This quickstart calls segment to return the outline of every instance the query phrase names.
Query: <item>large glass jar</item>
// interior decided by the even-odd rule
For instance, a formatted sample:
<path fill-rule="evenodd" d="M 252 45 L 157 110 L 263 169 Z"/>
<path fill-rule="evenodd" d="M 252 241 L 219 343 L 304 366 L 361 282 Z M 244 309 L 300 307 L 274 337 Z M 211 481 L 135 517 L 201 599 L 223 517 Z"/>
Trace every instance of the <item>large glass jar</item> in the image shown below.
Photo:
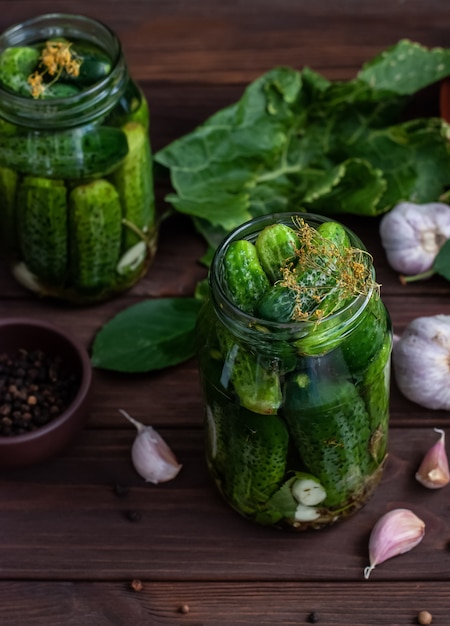
<path fill-rule="evenodd" d="M 146 272 L 155 254 L 157 235 L 149 129 L 148 105 L 142 91 L 130 77 L 118 38 L 106 25 L 85 16 L 55 13 L 43 15 L 10 28 L 0 36 L 0 238 L 2 255 L 8 259 L 15 277 L 24 285 L 42 295 L 55 297 L 79 304 L 99 301 L 130 287 Z"/>
<path fill-rule="evenodd" d="M 197 332 L 199 368 L 206 407 L 206 456 L 210 472 L 223 498 L 243 516 L 260 524 L 301 530 L 326 526 L 348 516 L 365 504 L 380 480 L 386 456 L 389 412 L 389 386 L 392 337 L 389 315 L 379 296 L 370 254 L 361 255 L 372 280 L 367 292 L 356 295 L 342 308 L 323 318 L 283 323 L 270 322 L 243 311 L 230 300 L 224 269 L 224 260 L 231 243 L 245 239 L 253 243 L 263 228 L 274 223 L 292 225 L 292 214 L 282 214 L 256 219 L 240 227 L 224 240 L 216 252 L 209 274 L 209 297 L 199 314 Z M 299 213 L 305 222 L 315 228 L 328 219 Z M 364 250 L 364 246 L 354 233 L 345 229 L 353 247 Z"/>

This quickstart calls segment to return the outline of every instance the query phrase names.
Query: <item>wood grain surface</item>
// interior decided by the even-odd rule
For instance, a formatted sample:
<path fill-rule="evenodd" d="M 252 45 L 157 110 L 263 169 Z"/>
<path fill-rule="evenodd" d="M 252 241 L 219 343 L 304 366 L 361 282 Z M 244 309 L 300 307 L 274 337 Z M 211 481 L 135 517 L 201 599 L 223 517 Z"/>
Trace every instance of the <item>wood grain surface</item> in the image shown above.
<path fill-rule="evenodd" d="M 450 625 L 450 502 L 448 490 L 429 491 L 413 479 L 420 459 L 435 440 L 434 427 L 446 428 L 450 418 L 444 411 L 428 411 L 406 400 L 392 382 L 389 458 L 381 485 L 365 508 L 349 519 L 326 530 L 305 533 L 281 532 L 252 525 L 226 506 L 212 486 L 203 458 L 203 410 L 195 358 L 178 366 L 152 374 L 126 375 L 96 370 L 94 374 L 94 400 L 87 427 L 61 456 L 33 468 L 1 470 L 0 477 L 0 625 L 5 626 L 139 626 L 149 625 L 230 626 L 299 624 L 376 625 L 396 626 L 417 623 L 418 611 L 429 610 L 436 625 Z M 429 46 L 450 46 L 450 4 L 445 0 L 276 0 L 190 0 L 87 0 L 0 0 L 0 29 L 47 11 L 76 12 L 100 19 L 119 34 L 132 75 L 142 87 L 151 106 L 151 142 L 155 151 L 197 126 L 214 112 L 238 99 L 249 82 L 274 66 L 310 67 L 330 79 L 351 79 L 366 60 L 405 37 Z M 26 316 L 52 320 L 77 335 L 88 349 L 100 327 L 120 311 L 147 298 L 190 295 L 207 270 L 198 262 L 205 246 L 188 219 L 177 215 L 163 223 L 156 258 L 146 277 L 126 293 L 96 306 L 78 308 L 38 299 L 16 284 L 4 263 L 0 263 L 0 317 Z M 373 257 L 383 296 L 397 334 L 417 315 L 450 314 L 450 284 L 440 277 L 404 287 L 388 265 L 378 235 L 378 219 L 342 216 L 342 220 L 361 237 Z M 376 567 L 368 582 L 363 577 L 370 529 L 381 514 L 395 507 L 412 508 L 426 523 L 426 537 L 414 551 Z M 118 412 L 119 407 L 159 429 L 184 466 L 176 481 L 158 486 L 145 484 L 133 470 L 129 453 L 135 432 Z M 419 93 L 412 108 L 416 115 L 438 115 L 438 85 Z M 162 212 L 169 183 L 157 178 L 158 207 Z M 128 488 L 125 497 L 117 496 L 117 484 Z M 142 591 L 133 591 L 131 581 L 140 579 Z M 139 521 L 130 521 L 130 512 L 136 513 Z"/>

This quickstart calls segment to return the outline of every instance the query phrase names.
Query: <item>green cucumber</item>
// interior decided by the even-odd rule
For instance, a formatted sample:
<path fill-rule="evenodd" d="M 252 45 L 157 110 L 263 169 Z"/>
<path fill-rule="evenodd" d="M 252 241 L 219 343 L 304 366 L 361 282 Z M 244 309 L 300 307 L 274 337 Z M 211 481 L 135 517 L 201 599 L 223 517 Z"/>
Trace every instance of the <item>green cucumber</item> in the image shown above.
<path fill-rule="evenodd" d="M 256 311 L 257 316 L 265 320 L 280 323 L 287 323 L 292 321 L 296 304 L 296 292 L 292 289 L 281 284 L 276 284 L 268 289 L 257 304 Z"/>
<path fill-rule="evenodd" d="M 313 244 L 309 250 L 308 266 L 296 273 L 296 281 L 300 288 L 299 301 L 302 312 L 309 314 L 320 309 L 322 317 L 331 313 L 339 304 L 339 291 L 333 288 L 341 277 L 336 268 L 337 257 L 343 250 L 350 247 L 350 240 L 343 226 L 335 222 L 323 222 L 317 228 L 318 238 L 312 237 Z"/>
<path fill-rule="evenodd" d="M 265 227 L 259 234 L 255 242 L 256 248 L 260 262 L 270 281 L 274 283 L 283 277 L 282 269 L 295 261 L 297 251 L 300 245 L 299 237 L 293 229 L 284 224 L 279 223 Z"/>
<path fill-rule="evenodd" d="M 226 433 L 225 448 L 220 449 L 223 440 L 219 439 L 217 453 L 219 457 L 225 455 L 228 462 L 223 465 L 222 487 L 224 494 L 238 511 L 245 515 L 253 515 L 263 508 L 270 498 L 278 489 L 285 475 L 289 438 L 285 423 L 276 415 L 255 415 L 242 409 L 237 414 L 231 406 L 228 412 L 225 408 L 219 418 Z"/>
<path fill-rule="evenodd" d="M 81 61 L 78 75 L 76 76 L 63 72 L 61 77 L 63 81 L 73 82 L 77 85 L 84 86 L 90 86 L 102 80 L 111 73 L 112 65 L 110 58 L 98 47 L 82 41 L 73 43 L 70 48 L 72 54 L 75 59 Z"/>
<path fill-rule="evenodd" d="M 36 47 L 26 46 L 15 46 L 13 47 L 5 48 L 0 55 L 0 82 L 8 89 L 19 95 L 31 97 L 31 88 L 28 82 L 28 78 L 35 70 L 38 64 L 40 53 Z"/>
<path fill-rule="evenodd" d="M 264 359 L 262 354 L 257 354 L 236 342 L 232 334 L 220 326 L 217 326 L 217 333 L 224 362 L 223 370 L 220 382 L 226 389 L 231 381 L 240 404 L 247 409 L 259 414 L 276 414 L 282 402 L 282 394 L 279 375 L 274 360 Z"/>
<path fill-rule="evenodd" d="M 75 85 L 62 83 L 63 82 L 58 82 L 51 85 L 47 86 L 40 97 L 42 99 L 50 99 L 65 98 L 70 97 L 76 95 L 80 93 L 80 89 Z"/>
<path fill-rule="evenodd" d="M 98 179 L 87 184 L 75 187 L 71 192 L 69 198 L 70 265 L 71 277 L 74 284 L 79 290 L 97 290 L 109 287 L 114 284 L 116 267 L 120 256 L 121 238 L 121 207 L 118 193 L 111 183 L 103 179 Z"/>
<path fill-rule="evenodd" d="M 130 78 L 124 93 L 110 114 L 107 119 L 107 124 L 120 127 L 131 120 L 139 123 L 145 128 L 148 134 L 149 128 L 149 109 L 147 100 L 142 90 Z"/>
<path fill-rule="evenodd" d="M 128 153 L 128 144 L 125 134 L 120 129 L 109 127 L 89 125 L 69 130 L 41 132 L 34 131 L 11 134 L 0 134 L 0 165 L 13 168 L 23 173 L 41 177 L 73 179 L 85 178 L 93 176 L 98 177 L 109 174 L 121 163 Z"/>
<path fill-rule="evenodd" d="M 365 402 L 370 419 L 371 436 L 369 448 L 371 454 L 374 459 L 380 463 L 385 457 L 387 449 L 389 417 L 390 379 L 390 364 L 392 345 L 392 340 L 391 335 L 388 331 L 385 336 L 382 346 L 365 371 L 358 391 Z"/>
<path fill-rule="evenodd" d="M 358 321 L 352 330 L 343 340 L 340 347 L 348 366 L 355 378 L 366 368 L 368 363 L 374 358 L 381 349 L 385 340 L 386 333 L 390 333 L 391 323 L 383 303 L 378 293 L 374 292 L 366 306 L 365 311 L 359 316 Z"/>
<path fill-rule="evenodd" d="M 53 285 L 62 285 L 66 279 L 68 263 L 67 202 L 67 190 L 63 181 L 29 176 L 23 179 L 19 186 L 17 194 L 17 229 L 21 254 L 27 267 L 38 279 Z"/>
<path fill-rule="evenodd" d="M 122 249 L 125 252 L 147 236 L 155 220 L 155 204 L 153 184 L 152 163 L 149 141 L 147 132 L 141 124 L 134 122 L 129 122 L 122 127 L 128 142 L 129 151 L 123 162 L 114 172 L 111 179 L 118 192 L 122 206 L 124 223 Z M 136 231 L 142 232 L 141 237 Z"/>
<path fill-rule="evenodd" d="M 244 239 L 232 242 L 226 251 L 223 264 L 224 268 L 224 277 L 226 282 L 226 286 L 231 300 L 238 308 L 247 313 L 252 314 L 254 311 L 257 303 L 270 286 L 269 280 L 260 263 L 255 245 Z"/>
<path fill-rule="evenodd" d="M 286 386 L 286 399 L 283 413 L 293 442 L 308 471 L 318 478 L 328 495 L 323 505 L 330 507 L 344 505 L 364 487 L 366 478 L 370 477 L 376 466 L 370 453 L 369 446 L 371 434 L 370 427 L 370 419 L 363 400 L 352 383 L 346 380 L 328 379 L 310 379 L 306 373 L 293 376 Z"/>
<path fill-rule="evenodd" d="M 0 247 L 1 245 L 0 255 L 8 255 L 15 251 L 16 247 L 16 195 L 19 177 L 16 171 L 9 168 L 0 166 Z"/>

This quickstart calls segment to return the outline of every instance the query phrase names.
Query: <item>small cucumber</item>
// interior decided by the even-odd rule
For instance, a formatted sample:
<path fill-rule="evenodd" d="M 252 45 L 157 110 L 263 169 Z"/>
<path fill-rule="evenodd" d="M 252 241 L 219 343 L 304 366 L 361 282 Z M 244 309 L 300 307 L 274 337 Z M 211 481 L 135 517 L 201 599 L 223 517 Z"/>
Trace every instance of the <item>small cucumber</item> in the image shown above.
<path fill-rule="evenodd" d="M 282 269 L 288 265 L 294 263 L 296 256 L 295 254 L 300 245 L 299 237 L 293 229 L 284 224 L 273 224 L 263 229 L 259 234 L 256 240 L 255 244 L 259 259 L 263 268 L 271 282 L 273 283 L 282 278 Z"/>
<path fill-rule="evenodd" d="M 255 245 L 244 239 L 232 242 L 229 246 L 225 254 L 224 261 L 224 276 L 231 301 L 240 309 L 245 312 L 251 314 L 254 312 L 257 303 L 270 286 L 269 280 L 260 263 Z"/>
<path fill-rule="evenodd" d="M 31 97 L 31 88 L 27 81 L 28 78 L 36 68 L 38 64 L 40 53 L 37 48 L 29 46 L 15 46 L 13 47 L 5 48 L 0 55 L 0 82 L 8 89 L 19 95 Z"/>
<path fill-rule="evenodd" d="M 68 264 L 67 201 L 67 190 L 63 181 L 36 177 L 25 177 L 19 186 L 17 194 L 17 229 L 21 254 L 24 261 L 31 273 L 44 282 L 48 282 L 53 285 L 62 285 L 66 277 Z"/>
<path fill-rule="evenodd" d="M 123 162 L 114 172 L 111 179 L 118 192 L 122 206 L 124 223 L 122 249 L 123 253 L 143 239 L 128 225 L 134 226 L 145 237 L 154 224 L 155 218 L 155 204 L 153 184 L 152 163 L 149 140 L 147 132 L 143 126 L 135 122 L 129 122 L 122 127 L 128 142 L 129 151 Z"/>
<path fill-rule="evenodd" d="M 357 377 L 360 373 L 381 349 L 386 337 L 386 333 L 390 333 L 391 323 L 383 303 L 378 293 L 374 292 L 366 307 L 365 311 L 361 314 L 355 327 L 343 340 L 341 344 L 341 349 L 348 366 L 353 375 Z"/>
<path fill-rule="evenodd" d="M 45 177 L 75 179 L 106 175 L 110 173 L 121 163 L 128 153 L 128 144 L 125 134 L 120 129 L 103 126 L 97 127 L 89 125 L 64 131 L 46 132 L 21 132 L 9 135 L 0 133 L 0 165 L 13 168 L 25 174 Z"/>
<path fill-rule="evenodd" d="M 221 429 L 226 432 L 226 439 L 219 438 L 217 453 L 219 458 L 226 456 L 227 462 L 222 465 L 224 473 L 222 477 L 222 490 L 234 508 L 242 514 L 251 516 L 257 513 L 267 502 L 280 485 L 285 475 L 289 438 L 285 423 L 276 415 L 255 415 L 242 409 L 236 413 L 232 407 L 224 408 L 219 418 L 222 422 Z M 225 449 L 221 449 L 221 443 L 225 443 Z"/>
<path fill-rule="evenodd" d="M 78 85 L 83 86 L 89 86 L 102 80 L 111 73 L 112 65 L 110 58 L 98 47 L 85 42 L 80 41 L 73 44 L 70 49 L 75 59 L 80 60 L 81 62 L 78 76 L 69 75 L 65 71 L 62 75 L 62 80 L 73 82 Z"/>
<path fill-rule="evenodd" d="M 279 323 L 287 323 L 292 321 L 293 316 L 296 304 L 296 294 L 294 290 L 280 284 L 276 284 L 268 289 L 257 304 L 256 313 L 262 319 Z"/>
<path fill-rule="evenodd" d="M 339 306 L 339 291 L 333 288 L 341 277 L 336 267 L 337 255 L 345 249 L 350 247 L 350 240 L 343 226 L 335 222 L 323 222 L 317 228 L 318 238 L 312 238 L 313 245 L 309 247 L 308 267 L 299 270 L 296 277 L 296 282 L 302 289 L 300 297 L 300 305 L 303 312 L 310 314 L 319 309 L 322 317 L 329 314 Z"/>
<path fill-rule="evenodd" d="M 80 91 L 76 85 L 61 83 L 57 83 L 48 86 L 41 95 L 41 99 L 55 99 L 71 97 L 80 93 Z"/>
<path fill-rule="evenodd" d="M 275 368 L 267 366 L 261 354 L 256 354 L 237 343 L 230 332 L 218 327 L 217 332 L 221 350 L 224 360 L 223 372 L 220 383 L 227 388 L 230 380 L 241 405 L 247 409 L 259 414 L 276 414 L 282 402 L 282 394 L 279 375 Z"/>
<path fill-rule="evenodd" d="M 386 333 L 382 346 L 365 371 L 362 379 L 359 391 L 360 395 L 364 399 L 370 419 L 370 426 L 372 432 L 369 449 L 373 458 L 380 463 L 385 458 L 388 439 L 390 385 L 390 362 L 392 346 L 392 339 L 390 333 Z"/>
<path fill-rule="evenodd" d="M 371 434 L 370 419 L 363 400 L 352 383 L 345 380 L 329 379 L 312 379 L 306 373 L 294 375 L 286 386 L 286 401 L 283 414 L 287 423 L 289 432 L 307 470 L 319 479 L 327 494 L 324 505 L 333 507 L 346 504 L 349 499 L 363 489 L 366 478 L 370 477 L 376 466 L 370 454 L 369 446 Z"/>
<path fill-rule="evenodd" d="M 115 270 L 120 256 L 121 238 L 121 207 L 118 193 L 112 184 L 104 179 L 98 179 L 87 184 L 75 187 L 71 192 L 69 198 L 70 265 L 71 275 L 74 285 L 81 290 L 97 290 L 111 286 L 114 282 L 115 276 Z"/>
<path fill-rule="evenodd" d="M 8 256 L 16 250 L 16 195 L 19 177 L 16 171 L 9 168 L 0 166 L 0 247 L 1 245 L 0 255 Z"/>
<path fill-rule="evenodd" d="M 130 121 L 134 121 L 140 123 L 148 133 L 150 124 L 148 103 L 142 90 L 130 79 L 127 84 L 125 91 L 118 103 L 110 114 L 107 119 L 107 124 L 120 127 Z"/>

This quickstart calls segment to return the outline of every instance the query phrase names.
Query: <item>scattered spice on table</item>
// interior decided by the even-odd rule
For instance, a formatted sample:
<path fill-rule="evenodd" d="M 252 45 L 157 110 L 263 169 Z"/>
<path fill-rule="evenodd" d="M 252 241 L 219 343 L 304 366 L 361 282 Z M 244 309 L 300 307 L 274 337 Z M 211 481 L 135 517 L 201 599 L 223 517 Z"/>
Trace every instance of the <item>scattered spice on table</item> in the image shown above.
<path fill-rule="evenodd" d="M 14 354 L 0 353 L 0 436 L 11 436 L 25 434 L 45 425 L 58 416 L 69 406 L 76 394 L 79 382 L 74 374 L 67 372 L 60 356 L 48 355 L 42 350 L 31 350 L 19 349 Z"/>
<path fill-rule="evenodd" d="M 142 591 L 143 587 L 143 584 L 141 580 L 137 579 L 133 579 L 130 585 L 133 591 L 139 592 Z"/>
<path fill-rule="evenodd" d="M 420 611 L 418 615 L 418 623 L 421 625 L 428 625 L 432 623 L 432 616 L 430 612 L 426 611 Z"/>

